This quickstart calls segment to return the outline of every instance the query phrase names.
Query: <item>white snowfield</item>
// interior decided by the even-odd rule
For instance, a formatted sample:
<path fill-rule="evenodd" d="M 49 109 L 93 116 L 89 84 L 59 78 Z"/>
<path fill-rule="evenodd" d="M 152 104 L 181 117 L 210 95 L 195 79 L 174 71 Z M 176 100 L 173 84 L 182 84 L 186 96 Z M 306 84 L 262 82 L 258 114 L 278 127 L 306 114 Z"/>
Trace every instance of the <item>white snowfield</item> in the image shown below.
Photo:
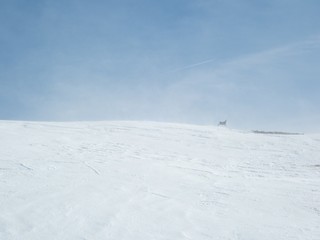
<path fill-rule="evenodd" d="M 0 121 L 0 240 L 7 240 L 83 239 L 90 240 L 177 240 L 181 239 L 204 240 L 211 239 L 224 240 L 280 240 L 285 239 L 320 240 L 320 134 L 294 135 L 258 134 L 221 127 L 145 122 L 87 122 L 65 123 L 41 122 L 20 122 Z"/>

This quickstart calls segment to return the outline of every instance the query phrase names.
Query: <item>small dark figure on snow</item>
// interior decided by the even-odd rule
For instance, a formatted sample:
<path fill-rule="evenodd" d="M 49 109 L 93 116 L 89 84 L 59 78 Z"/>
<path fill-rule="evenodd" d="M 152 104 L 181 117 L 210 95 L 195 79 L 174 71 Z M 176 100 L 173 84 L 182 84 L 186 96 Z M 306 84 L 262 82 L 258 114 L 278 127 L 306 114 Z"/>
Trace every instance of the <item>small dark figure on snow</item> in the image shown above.
<path fill-rule="evenodd" d="M 220 121 L 218 125 L 219 126 L 226 126 L 227 124 L 227 120 L 223 121 Z"/>

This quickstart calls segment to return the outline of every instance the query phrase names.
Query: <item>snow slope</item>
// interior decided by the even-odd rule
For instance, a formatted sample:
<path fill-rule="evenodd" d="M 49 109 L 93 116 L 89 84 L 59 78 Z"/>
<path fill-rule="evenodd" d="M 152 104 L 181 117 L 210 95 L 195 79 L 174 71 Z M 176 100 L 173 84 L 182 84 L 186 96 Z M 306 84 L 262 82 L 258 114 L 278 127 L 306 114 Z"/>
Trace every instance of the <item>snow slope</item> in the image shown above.
<path fill-rule="evenodd" d="M 316 240 L 320 239 L 320 135 L 266 135 L 217 127 L 145 122 L 87 122 L 75 123 L 19 122 L 0 121 L 0 239 L 7 240 L 79 239 L 136 240 L 222 239 L 253 240 L 287 239 Z"/>

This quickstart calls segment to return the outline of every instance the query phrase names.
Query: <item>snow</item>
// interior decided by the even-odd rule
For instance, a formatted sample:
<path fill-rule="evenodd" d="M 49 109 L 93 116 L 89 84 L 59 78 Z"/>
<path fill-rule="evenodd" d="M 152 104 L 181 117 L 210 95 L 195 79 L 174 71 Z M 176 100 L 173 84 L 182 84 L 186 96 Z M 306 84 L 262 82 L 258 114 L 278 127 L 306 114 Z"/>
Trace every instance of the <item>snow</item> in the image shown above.
<path fill-rule="evenodd" d="M 204 240 L 208 239 L 249 240 L 291 239 L 316 240 L 320 239 L 320 134 L 294 135 L 268 134 L 258 134 L 221 127 L 147 122 L 77 122 L 69 123 L 0 121 L 0 239 L 8 240 L 79 239 L 155 240 L 184 239 Z"/>

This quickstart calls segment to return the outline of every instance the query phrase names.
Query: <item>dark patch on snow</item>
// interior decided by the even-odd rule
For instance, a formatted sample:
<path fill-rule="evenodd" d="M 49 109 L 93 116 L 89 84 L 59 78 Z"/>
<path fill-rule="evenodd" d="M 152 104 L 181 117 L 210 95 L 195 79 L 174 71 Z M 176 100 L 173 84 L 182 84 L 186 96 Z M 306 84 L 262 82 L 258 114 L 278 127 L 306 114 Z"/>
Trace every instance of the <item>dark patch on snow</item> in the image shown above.
<path fill-rule="evenodd" d="M 266 131 L 254 130 L 251 132 L 259 134 L 271 134 L 286 135 L 304 135 L 304 133 L 292 133 L 288 132 L 272 131 Z"/>

